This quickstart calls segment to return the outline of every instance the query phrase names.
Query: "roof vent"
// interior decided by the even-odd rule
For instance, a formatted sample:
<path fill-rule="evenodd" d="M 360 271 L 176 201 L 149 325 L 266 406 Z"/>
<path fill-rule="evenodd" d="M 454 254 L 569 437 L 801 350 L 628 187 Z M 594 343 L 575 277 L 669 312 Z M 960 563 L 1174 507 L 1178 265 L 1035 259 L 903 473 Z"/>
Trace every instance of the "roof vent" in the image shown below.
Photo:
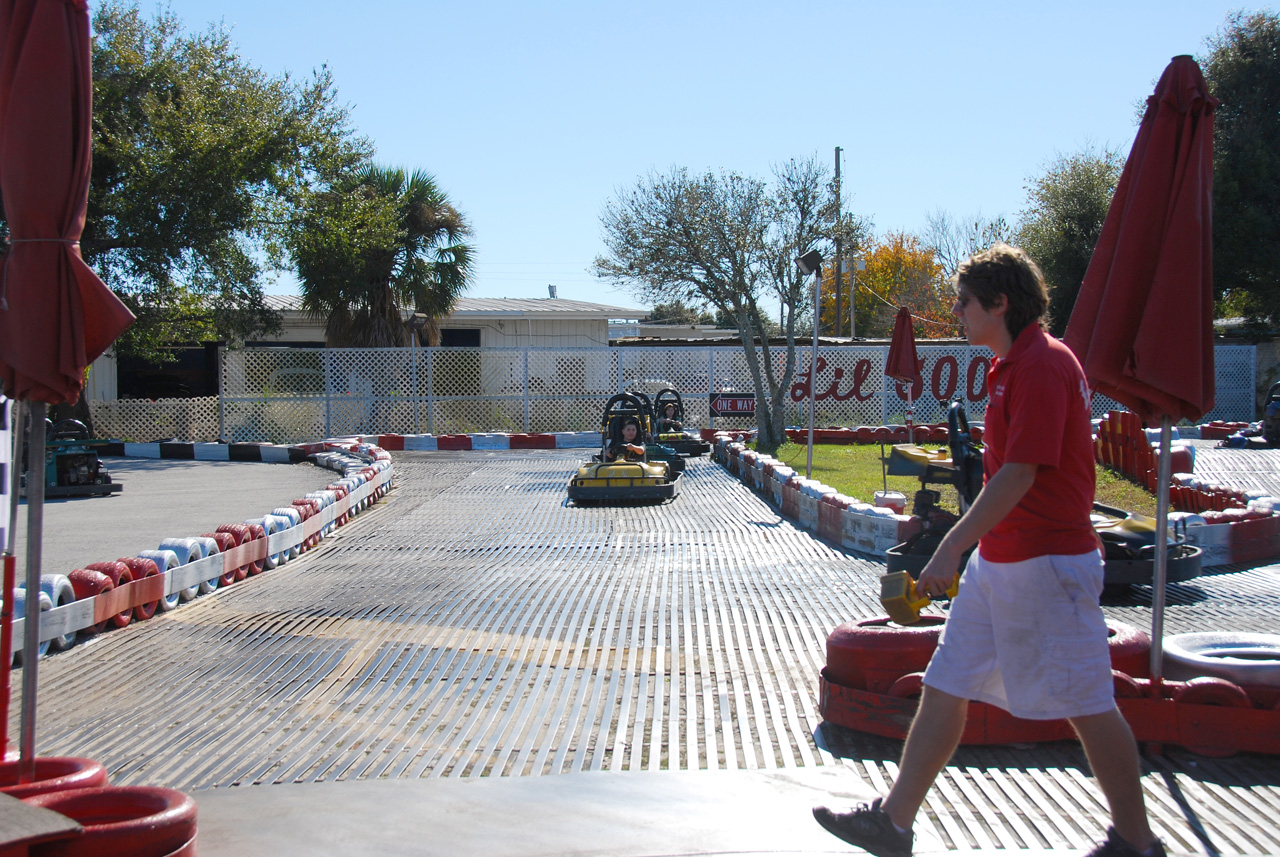
<path fill-rule="evenodd" d="M 556 285 L 550 284 L 548 286 L 549 297 L 552 299 L 557 299 L 557 289 Z"/>

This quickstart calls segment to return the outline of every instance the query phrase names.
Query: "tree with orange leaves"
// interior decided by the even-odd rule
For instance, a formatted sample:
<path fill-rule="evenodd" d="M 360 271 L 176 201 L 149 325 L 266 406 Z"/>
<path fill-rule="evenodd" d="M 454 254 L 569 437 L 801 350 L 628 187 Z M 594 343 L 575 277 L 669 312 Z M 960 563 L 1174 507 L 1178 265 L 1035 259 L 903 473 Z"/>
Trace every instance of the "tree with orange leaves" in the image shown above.
<path fill-rule="evenodd" d="M 890 336 L 898 307 L 907 306 L 916 320 L 916 335 L 921 338 L 941 338 L 955 335 L 955 321 L 950 311 L 954 298 L 949 284 L 932 251 L 915 235 L 903 232 L 888 234 L 872 245 L 864 255 L 866 270 L 856 272 L 856 335 L 860 338 L 886 338 Z M 821 305 L 821 331 L 827 335 L 834 329 L 846 337 L 849 330 L 848 306 L 849 272 L 844 273 L 842 309 L 838 327 L 833 328 L 835 309 L 835 265 L 824 266 Z"/>

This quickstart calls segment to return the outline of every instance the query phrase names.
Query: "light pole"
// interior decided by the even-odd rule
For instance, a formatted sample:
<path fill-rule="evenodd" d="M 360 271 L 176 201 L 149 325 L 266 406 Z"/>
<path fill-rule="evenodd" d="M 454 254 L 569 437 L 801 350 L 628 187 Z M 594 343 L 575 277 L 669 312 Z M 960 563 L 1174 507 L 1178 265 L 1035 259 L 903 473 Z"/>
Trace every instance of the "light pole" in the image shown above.
<path fill-rule="evenodd" d="M 851 319 L 850 322 L 850 336 L 851 342 L 855 338 L 856 330 L 855 310 L 856 306 L 855 298 L 856 292 L 856 272 L 865 270 L 865 260 L 859 257 L 855 257 L 850 260 L 850 266 L 851 286 L 849 303 Z"/>
<path fill-rule="evenodd" d="M 816 368 L 819 336 L 820 296 L 822 257 L 818 250 L 811 250 L 796 259 L 797 265 L 802 275 L 814 274 L 814 292 L 813 343 L 811 355 L 809 387 L 808 448 L 807 454 L 806 477 L 811 479 L 814 436 Z"/>

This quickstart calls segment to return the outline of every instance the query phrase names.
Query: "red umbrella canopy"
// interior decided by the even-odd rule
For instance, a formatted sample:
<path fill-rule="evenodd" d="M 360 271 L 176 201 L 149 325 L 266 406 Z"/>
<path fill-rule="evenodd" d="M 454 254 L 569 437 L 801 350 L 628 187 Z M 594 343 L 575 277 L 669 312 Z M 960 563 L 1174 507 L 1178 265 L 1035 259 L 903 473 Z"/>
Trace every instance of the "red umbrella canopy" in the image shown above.
<path fill-rule="evenodd" d="M 902 383 L 913 384 L 920 380 L 921 361 L 917 353 L 912 319 L 908 307 L 901 307 L 896 316 L 884 374 Z"/>
<path fill-rule="evenodd" d="M 56 403 L 77 401 L 83 387 L 83 370 L 125 330 L 135 317 L 82 260 L 78 242 L 84 226 L 91 169 L 91 80 L 88 13 L 84 0 L 0 0 L 0 192 L 10 233 L 10 245 L 0 264 L 0 380 L 8 397 Z"/>
<path fill-rule="evenodd" d="M 1149 422 L 1163 417 L 1197 419 L 1213 407 L 1215 388 L 1212 340 L 1212 156 L 1213 114 L 1218 102 L 1209 95 L 1201 70 L 1189 55 L 1172 59 L 1151 97 L 1089 265 L 1064 338 L 1081 363 L 1093 389 L 1120 402 Z"/>

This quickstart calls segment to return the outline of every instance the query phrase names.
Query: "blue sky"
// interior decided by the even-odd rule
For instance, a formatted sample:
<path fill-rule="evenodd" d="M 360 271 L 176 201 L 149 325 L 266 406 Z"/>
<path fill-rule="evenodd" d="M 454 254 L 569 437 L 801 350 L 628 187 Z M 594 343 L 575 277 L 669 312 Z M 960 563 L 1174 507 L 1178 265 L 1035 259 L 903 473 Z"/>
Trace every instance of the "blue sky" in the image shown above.
<path fill-rule="evenodd" d="M 922 231 L 929 211 L 1016 218 L 1025 200 L 1024 186 L 1055 156 L 1108 145 L 1127 152 L 1136 130 L 1136 111 L 1173 55 L 1203 55 L 1206 41 L 1238 6 L 1213 0 L 1074 2 L 686 2 L 678 3 L 348 2 L 277 0 L 171 0 L 169 6 L 191 31 L 222 20 L 244 58 L 267 72 L 303 75 L 327 63 L 357 128 L 374 142 L 381 163 L 430 171 L 472 223 L 479 265 L 471 297 L 545 297 L 552 283 L 561 297 L 636 307 L 636 300 L 594 279 L 586 269 L 603 249 L 599 216 L 605 201 L 652 169 L 731 170 L 766 178 L 776 163 L 815 154 L 830 164 L 837 145 L 843 148 L 844 207 L 873 218 L 876 230 Z M 287 278 L 267 291 L 291 292 Z"/>

